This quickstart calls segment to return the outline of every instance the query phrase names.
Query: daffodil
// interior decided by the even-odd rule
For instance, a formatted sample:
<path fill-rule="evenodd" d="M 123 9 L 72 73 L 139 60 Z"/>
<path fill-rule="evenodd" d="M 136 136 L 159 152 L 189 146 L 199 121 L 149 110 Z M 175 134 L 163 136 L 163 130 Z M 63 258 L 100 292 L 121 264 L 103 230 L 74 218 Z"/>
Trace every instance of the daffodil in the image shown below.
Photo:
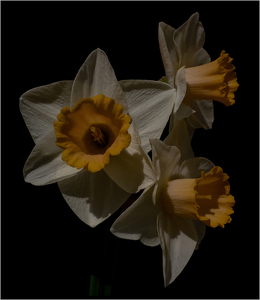
<path fill-rule="evenodd" d="M 206 129 L 211 128 L 214 119 L 213 110 L 213 100 L 221 102 L 228 106 L 234 104 L 234 94 L 238 87 L 236 74 L 234 71 L 235 67 L 231 63 L 232 60 L 225 51 L 220 52 L 220 57 L 212 62 L 209 55 L 203 47 L 205 39 L 205 31 L 199 19 L 199 13 L 194 13 L 191 18 L 176 30 L 170 26 L 162 22 L 159 23 L 159 44 L 162 58 L 166 74 L 166 79 L 162 79 L 177 89 L 177 97 L 172 116 L 170 129 L 172 129 L 175 123 L 183 118 L 187 118 L 189 125 L 194 128 L 198 128 L 202 127 Z"/>
<path fill-rule="evenodd" d="M 26 161 L 23 172 L 25 181 L 37 185 L 44 185 L 57 182 L 62 195 L 70 207 L 79 218 L 87 224 L 94 227 L 111 215 L 123 204 L 130 195 L 152 184 L 154 180 L 154 175 L 151 168 L 150 161 L 146 153 L 149 149 L 149 138 L 154 137 L 159 138 L 169 118 L 169 112 L 172 108 L 176 94 L 174 89 L 166 84 L 154 81 L 125 81 L 120 84 L 117 80 L 113 69 L 105 53 L 98 48 L 90 54 L 78 72 L 74 81 L 62 81 L 32 89 L 23 94 L 20 99 L 20 110 L 27 126 L 36 145 Z M 140 137 L 136 127 L 141 128 Z M 155 127 L 150 128 L 151 121 Z M 148 108 L 149 112 L 143 111 Z"/>
<path fill-rule="evenodd" d="M 164 142 L 156 139 L 151 140 L 154 171 L 156 175 L 156 181 L 154 185 L 145 189 L 139 198 L 121 214 L 111 227 L 111 232 L 121 238 L 136 240 L 140 239 L 142 243 L 148 246 L 156 246 L 160 244 L 163 252 L 163 273 L 165 286 L 169 285 L 180 274 L 205 235 L 205 229 L 206 225 L 214 228 L 218 226 L 223 227 L 232 220 L 230 216 L 233 212 L 234 198 L 230 193 L 230 187 L 227 176 L 220 167 L 216 166 L 206 158 L 195 157 L 189 144 L 189 135 L 183 119 L 176 125 L 174 129 Z"/>

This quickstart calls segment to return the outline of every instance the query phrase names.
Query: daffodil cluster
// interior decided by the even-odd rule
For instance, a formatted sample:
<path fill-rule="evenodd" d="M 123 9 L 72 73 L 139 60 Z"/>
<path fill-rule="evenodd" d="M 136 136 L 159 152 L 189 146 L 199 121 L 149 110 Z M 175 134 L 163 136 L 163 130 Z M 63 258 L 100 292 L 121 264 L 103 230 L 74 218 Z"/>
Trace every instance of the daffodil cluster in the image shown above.
<path fill-rule="evenodd" d="M 87 58 L 72 81 L 62 81 L 34 88 L 24 93 L 20 99 L 20 109 L 25 122 L 35 143 L 34 147 L 25 164 L 23 172 L 25 181 L 35 185 L 44 185 L 57 183 L 63 197 L 75 214 L 89 226 L 94 227 L 101 223 L 121 207 L 132 194 L 140 193 L 140 197 L 120 215 L 111 228 L 111 232 L 120 238 L 139 240 L 145 245 L 150 246 L 161 245 L 163 253 L 163 271 L 165 286 L 169 285 L 180 273 L 205 235 L 205 226 L 216 227 L 223 227 L 230 222 L 234 204 L 234 198 L 230 193 L 228 175 L 224 173 L 221 167 L 215 165 L 206 158 L 194 157 L 190 142 L 196 128 L 210 129 L 214 120 L 213 101 L 218 101 L 228 106 L 234 104 L 234 93 L 238 87 L 235 69 L 228 54 L 224 51 L 220 52 L 220 57 L 211 62 L 210 56 L 203 47 L 205 34 L 197 12 L 176 30 L 163 22 L 159 23 L 159 45 L 166 76 L 159 80 L 118 80 L 106 54 L 100 49 L 94 50 Z M 160 140 L 165 127 L 169 133 L 165 140 Z"/>

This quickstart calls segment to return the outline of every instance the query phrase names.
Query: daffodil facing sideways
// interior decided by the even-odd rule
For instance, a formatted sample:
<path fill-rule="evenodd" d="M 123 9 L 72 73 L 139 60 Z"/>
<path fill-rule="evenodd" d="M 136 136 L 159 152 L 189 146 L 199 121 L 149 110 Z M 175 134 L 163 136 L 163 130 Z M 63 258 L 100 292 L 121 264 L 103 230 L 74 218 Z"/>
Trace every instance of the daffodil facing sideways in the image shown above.
<path fill-rule="evenodd" d="M 235 67 L 231 64 L 232 58 L 230 58 L 228 54 L 222 51 L 219 58 L 212 62 L 200 66 L 188 68 L 184 68 L 186 83 L 186 93 L 182 103 L 190 104 L 189 100 L 200 99 L 211 100 L 215 100 L 220 102 L 228 106 L 233 105 L 235 102 L 234 98 L 236 94 L 234 94 L 238 87 L 237 79 L 236 74 L 234 71 Z"/>
<path fill-rule="evenodd" d="M 142 243 L 148 246 L 156 246 L 160 244 L 163 252 L 163 271 L 165 287 L 173 282 L 182 271 L 205 235 L 205 229 L 206 225 L 214 228 L 218 226 L 223 227 L 232 220 L 230 216 L 233 212 L 233 207 L 235 203 L 234 198 L 230 193 L 230 187 L 227 174 L 223 173 L 222 169 L 205 158 L 194 157 L 189 141 L 188 131 L 183 119 L 178 123 L 164 142 L 156 139 L 151 140 L 154 172 L 156 176 L 156 181 L 154 185 L 145 189 L 139 198 L 121 214 L 111 227 L 111 232 L 121 238 L 136 240 L 140 239 Z"/>
<path fill-rule="evenodd" d="M 116 211 L 127 199 L 130 195 L 153 184 L 154 178 L 150 160 L 146 153 L 151 149 L 149 139 L 160 137 L 167 122 L 176 97 L 176 90 L 167 84 L 155 81 L 139 80 L 126 80 L 118 83 L 113 69 L 105 53 L 99 48 L 90 54 L 78 72 L 74 81 L 62 81 L 29 90 L 20 97 L 20 110 L 33 139 L 36 144 L 26 162 L 23 170 L 25 181 L 37 185 L 45 185 L 57 182 L 62 195 L 70 207 L 81 220 L 93 228 L 103 221 Z"/>
<path fill-rule="evenodd" d="M 200 178 L 185 178 L 169 180 L 166 187 L 162 191 L 160 196 L 164 213 L 185 218 L 189 218 L 202 221 L 207 225 L 214 228 L 218 226 L 224 228 L 224 225 L 231 222 L 230 214 L 233 213 L 234 198 L 230 193 L 230 187 L 227 174 L 223 173 L 223 170 L 219 167 L 213 167 L 207 175 L 203 170 Z"/>
<path fill-rule="evenodd" d="M 231 64 L 232 58 L 224 51 L 221 52 L 220 57 L 211 62 L 210 57 L 203 47 L 205 39 L 205 34 L 204 29 L 199 19 L 199 13 L 194 13 L 191 18 L 176 30 L 163 22 L 159 23 L 159 44 L 166 75 L 161 81 L 167 82 L 177 89 L 177 96 L 171 120 L 170 131 L 178 121 L 187 117 L 188 125 L 194 128 L 202 128 L 207 129 L 211 128 L 214 119 L 213 108 L 213 100 L 223 103 L 227 106 L 234 104 L 235 93 L 238 88 L 236 73 L 234 71 L 235 67 Z"/>

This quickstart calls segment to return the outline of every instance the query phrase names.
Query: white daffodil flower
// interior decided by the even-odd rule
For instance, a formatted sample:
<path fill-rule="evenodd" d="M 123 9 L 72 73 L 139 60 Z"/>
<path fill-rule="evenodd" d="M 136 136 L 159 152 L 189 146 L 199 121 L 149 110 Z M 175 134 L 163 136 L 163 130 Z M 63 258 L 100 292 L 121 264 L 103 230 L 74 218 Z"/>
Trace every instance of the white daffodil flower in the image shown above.
<path fill-rule="evenodd" d="M 210 57 L 203 47 L 205 39 L 205 34 L 204 29 L 199 19 L 199 13 L 194 13 L 191 18 L 176 30 L 170 26 L 162 22 L 159 23 L 159 30 L 158 30 L 160 50 L 166 74 L 167 82 L 177 89 L 177 97 L 172 116 L 170 127 L 170 131 L 180 119 L 187 118 L 189 125 L 193 128 L 198 128 L 203 127 L 205 130 L 211 128 L 214 119 L 212 99 L 221 102 L 228 106 L 234 104 L 234 93 L 238 87 L 236 75 L 234 71 L 235 67 L 231 63 L 232 59 L 223 50 L 219 58 L 210 63 Z"/>
<path fill-rule="evenodd" d="M 37 185 L 44 185 L 57 182 L 60 190 L 67 203 L 81 220 L 92 227 L 96 226 L 117 210 L 131 194 L 150 186 L 155 180 L 149 159 L 146 153 L 150 150 L 149 139 L 153 136 L 159 138 L 168 120 L 176 94 L 174 89 L 165 83 L 150 81 L 126 81 L 120 85 L 105 53 L 98 48 L 90 54 L 80 69 L 74 81 L 62 81 L 32 89 L 23 94 L 20 99 L 20 110 L 33 139 L 36 144 L 25 164 L 23 172 L 25 181 Z M 153 121 L 155 131 L 151 131 L 150 125 Z M 136 127 L 142 129 L 140 137 Z M 149 114 L 143 111 L 149 107 Z M 125 86 L 126 92 L 124 93 L 121 86 Z"/>
<path fill-rule="evenodd" d="M 153 164 L 157 182 L 152 186 L 147 188 L 137 200 L 121 214 L 111 227 L 111 232 L 118 237 L 128 239 L 136 240 L 140 239 L 142 243 L 148 246 L 154 246 L 161 245 L 163 253 L 163 273 L 165 286 L 169 285 L 180 274 L 205 235 L 205 229 L 206 225 L 213 227 L 222 227 L 231 221 L 230 216 L 233 212 L 234 198 L 230 193 L 230 188 L 227 175 L 223 173 L 221 167 L 216 167 L 207 158 L 194 157 L 189 142 L 188 132 L 183 119 L 176 126 L 164 142 L 156 139 L 151 140 L 152 148 Z"/>

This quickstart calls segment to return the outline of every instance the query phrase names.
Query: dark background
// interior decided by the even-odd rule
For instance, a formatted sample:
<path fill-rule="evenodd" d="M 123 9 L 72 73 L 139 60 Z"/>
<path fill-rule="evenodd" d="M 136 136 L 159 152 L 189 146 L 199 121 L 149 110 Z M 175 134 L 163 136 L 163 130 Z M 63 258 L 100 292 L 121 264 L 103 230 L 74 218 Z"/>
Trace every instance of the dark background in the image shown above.
<path fill-rule="evenodd" d="M 112 298 L 259 298 L 259 177 L 258 173 L 259 137 L 258 125 L 259 107 L 259 13 L 259 2 L 165 2 L 1 2 L 2 97 L 1 116 L 2 193 L 1 210 L 1 298 L 88 298 L 89 275 L 102 272 L 103 258 L 113 266 L 115 256 L 117 257 L 112 285 Z M 72 80 L 91 51 L 99 47 L 105 51 L 115 71 L 118 80 L 127 79 L 145 79 L 156 80 L 165 75 L 158 45 L 158 23 L 162 21 L 177 29 L 182 24 L 197 10 L 206 33 L 205 48 L 214 61 L 223 49 L 233 57 L 240 86 L 236 94 L 236 103 L 231 108 L 215 102 L 215 119 L 212 129 L 207 131 L 201 129 L 196 131 L 192 143 L 195 154 L 209 159 L 216 165 L 220 165 L 230 177 L 231 192 L 236 198 L 235 213 L 232 217 L 233 221 L 223 228 L 208 228 L 199 250 L 195 252 L 184 270 L 169 287 L 163 288 L 162 257 L 160 246 L 152 248 L 145 246 L 138 241 L 119 240 L 107 231 L 117 215 L 113 216 L 93 230 L 77 218 L 63 199 L 56 184 L 41 187 L 37 187 L 24 182 L 22 172 L 23 166 L 34 145 L 19 111 L 19 97 L 28 89 L 62 80 Z M 106 244 L 107 255 L 102 254 Z M 108 232 L 106 240 L 103 232 Z"/>

